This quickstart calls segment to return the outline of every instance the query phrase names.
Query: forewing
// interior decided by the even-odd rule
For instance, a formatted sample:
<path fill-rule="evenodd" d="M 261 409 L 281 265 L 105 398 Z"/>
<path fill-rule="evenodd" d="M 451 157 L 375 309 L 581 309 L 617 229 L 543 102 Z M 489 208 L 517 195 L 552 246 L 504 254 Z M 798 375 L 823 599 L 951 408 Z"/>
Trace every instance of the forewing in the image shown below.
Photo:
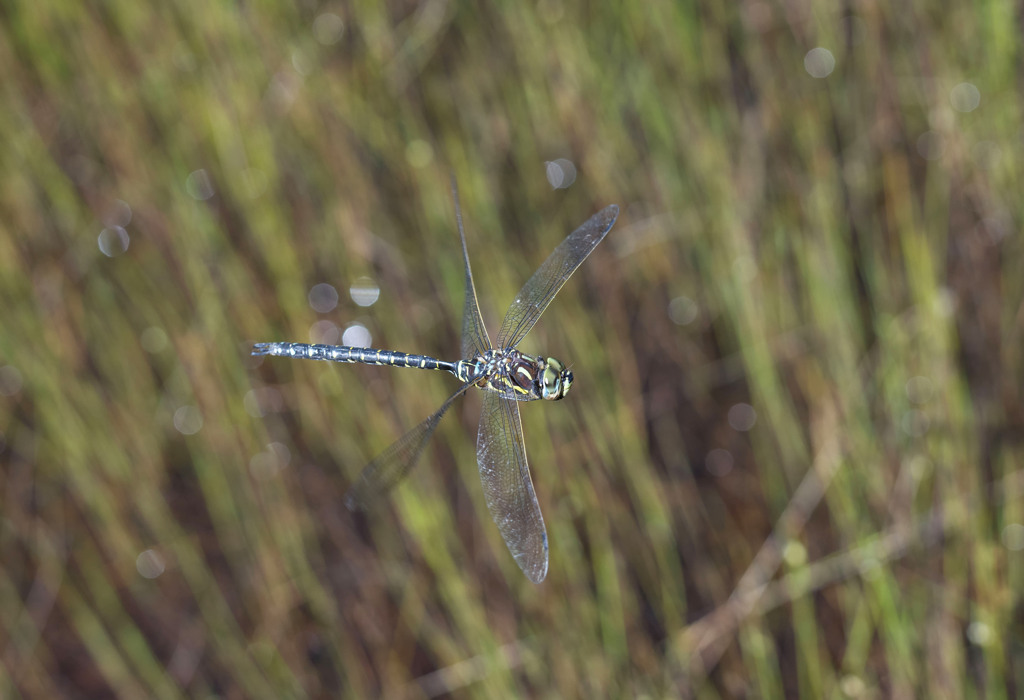
<path fill-rule="evenodd" d="M 452 180 L 452 190 L 464 261 L 466 296 L 464 308 L 461 347 L 462 354 L 460 359 L 471 359 L 483 354 L 490 346 L 488 336 L 480 310 L 470 265 L 461 211 L 455 179 L 453 175 Z"/>
<path fill-rule="evenodd" d="M 416 462 L 441 419 L 456 399 L 468 390 L 474 384 L 468 382 L 446 400 L 436 412 L 404 435 L 365 467 L 356 483 L 351 486 L 345 498 L 345 504 L 351 510 L 365 510 L 384 495 L 408 473 Z"/>
<path fill-rule="evenodd" d="M 596 214 L 567 237 L 551 254 L 526 283 L 509 308 L 497 337 L 497 348 L 515 347 L 535 324 L 551 301 L 567 280 L 606 235 L 616 220 L 619 210 L 616 205 L 611 205 Z"/>
<path fill-rule="evenodd" d="M 546 577 L 548 564 L 548 545 L 546 531 L 539 504 L 535 494 L 526 456 L 518 404 L 492 392 L 485 392 L 477 446 L 477 456 L 485 500 L 494 521 L 519 567 L 532 582 L 539 583 Z"/>

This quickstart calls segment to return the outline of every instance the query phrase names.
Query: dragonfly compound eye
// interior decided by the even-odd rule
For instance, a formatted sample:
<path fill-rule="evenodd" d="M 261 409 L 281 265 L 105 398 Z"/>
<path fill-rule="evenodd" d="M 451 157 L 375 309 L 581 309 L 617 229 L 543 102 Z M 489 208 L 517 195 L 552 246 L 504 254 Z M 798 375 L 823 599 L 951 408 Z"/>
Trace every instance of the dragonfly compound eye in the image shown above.
<path fill-rule="evenodd" d="M 556 359 L 550 357 L 546 359 L 541 378 L 541 395 L 544 400 L 559 400 L 563 398 L 570 388 L 573 377 L 571 371 L 567 370 L 561 362 Z"/>

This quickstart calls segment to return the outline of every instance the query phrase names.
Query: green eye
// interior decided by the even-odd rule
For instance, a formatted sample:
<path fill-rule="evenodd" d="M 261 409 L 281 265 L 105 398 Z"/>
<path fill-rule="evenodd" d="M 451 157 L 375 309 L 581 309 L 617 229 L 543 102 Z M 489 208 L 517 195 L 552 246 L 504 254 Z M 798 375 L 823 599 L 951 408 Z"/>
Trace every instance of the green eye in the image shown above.
<path fill-rule="evenodd" d="M 565 369 L 564 365 L 556 359 L 547 357 L 541 377 L 541 395 L 544 400 L 558 400 L 564 397 L 572 382 L 572 373 Z"/>

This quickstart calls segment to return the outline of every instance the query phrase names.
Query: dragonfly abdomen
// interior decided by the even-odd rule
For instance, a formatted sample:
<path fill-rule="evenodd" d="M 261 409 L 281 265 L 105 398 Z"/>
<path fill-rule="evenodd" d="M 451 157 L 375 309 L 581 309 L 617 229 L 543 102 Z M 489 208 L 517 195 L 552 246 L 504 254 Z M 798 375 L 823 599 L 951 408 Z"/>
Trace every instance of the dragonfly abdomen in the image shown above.
<path fill-rule="evenodd" d="M 456 364 L 423 355 L 408 354 L 402 352 L 361 347 L 281 342 L 255 343 L 251 355 L 258 356 L 265 355 L 291 357 L 349 363 L 449 371 L 455 374 Z"/>

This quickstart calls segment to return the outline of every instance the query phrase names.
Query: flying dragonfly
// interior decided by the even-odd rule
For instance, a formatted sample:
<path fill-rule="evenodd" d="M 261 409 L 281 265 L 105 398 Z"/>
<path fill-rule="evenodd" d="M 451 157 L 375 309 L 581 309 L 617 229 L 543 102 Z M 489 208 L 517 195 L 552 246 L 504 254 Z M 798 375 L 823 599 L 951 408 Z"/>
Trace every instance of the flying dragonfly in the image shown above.
<path fill-rule="evenodd" d="M 544 580 L 548 567 L 548 543 L 545 525 L 529 472 L 518 402 L 563 399 L 573 384 L 573 373 L 556 358 L 526 355 L 516 347 L 533 327 L 563 285 L 612 228 L 620 210 L 614 204 L 602 209 L 567 237 L 527 281 L 506 312 L 495 345 L 491 344 L 480 312 L 469 260 L 457 189 L 453 180 L 452 191 L 465 268 L 466 301 L 464 307 L 460 361 L 450 362 L 423 355 L 358 347 L 283 342 L 255 343 L 252 354 L 448 371 L 463 384 L 432 415 L 412 429 L 367 465 L 346 496 L 346 506 L 352 510 L 366 510 L 412 469 L 438 424 L 455 400 L 474 386 L 485 390 L 477 441 L 477 460 L 487 507 L 517 565 L 534 584 Z"/>

